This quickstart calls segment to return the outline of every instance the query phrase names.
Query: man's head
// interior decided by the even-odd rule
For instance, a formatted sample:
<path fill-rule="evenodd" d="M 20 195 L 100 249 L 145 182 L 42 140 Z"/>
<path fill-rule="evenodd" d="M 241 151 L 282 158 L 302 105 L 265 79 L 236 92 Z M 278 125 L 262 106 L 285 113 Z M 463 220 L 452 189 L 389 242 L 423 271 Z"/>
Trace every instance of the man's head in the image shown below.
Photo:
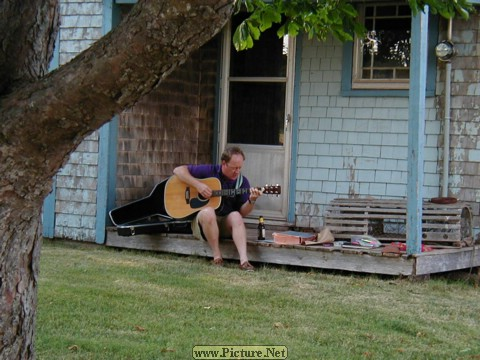
<path fill-rule="evenodd" d="M 225 149 L 221 157 L 222 172 L 227 178 L 232 179 L 236 179 L 239 175 L 245 159 L 245 156 L 241 148 L 236 146 L 232 146 Z"/>

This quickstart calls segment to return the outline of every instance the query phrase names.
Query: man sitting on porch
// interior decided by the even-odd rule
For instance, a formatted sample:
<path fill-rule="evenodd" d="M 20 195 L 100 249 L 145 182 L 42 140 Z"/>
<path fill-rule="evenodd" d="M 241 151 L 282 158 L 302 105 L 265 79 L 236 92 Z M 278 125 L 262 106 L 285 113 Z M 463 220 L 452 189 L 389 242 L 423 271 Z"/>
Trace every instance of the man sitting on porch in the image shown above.
<path fill-rule="evenodd" d="M 202 197 L 209 199 L 212 195 L 212 189 L 199 179 L 214 177 L 220 180 L 222 189 L 246 189 L 238 193 L 223 197 L 220 205 L 217 210 L 211 207 L 202 208 L 192 221 L 192 230 L 195 237 L 208 241 L 213 254 L 213 259 L 212 263 L 219 266 L 223 265 L 223 260 L 219 245 L 219 238 L 232 238 L 239 254 L 240 262 L 240 269 L 253 272 L 254 268 L 250 263 L 247 254 L 247 240 L 246 229 L 243 217 L 247 216 L 253 209 L 256 201 L 261 194 L 259 189 L 251 188 L 248 179 L 240 174 L 245 158 L 244 154 L 241 148 L 233 146 L 225 149 L 221 157 L 221 164 L 213 165 L 184 165 L 176 167 L 173 172 L 182 181 L 195 188 Z"/>

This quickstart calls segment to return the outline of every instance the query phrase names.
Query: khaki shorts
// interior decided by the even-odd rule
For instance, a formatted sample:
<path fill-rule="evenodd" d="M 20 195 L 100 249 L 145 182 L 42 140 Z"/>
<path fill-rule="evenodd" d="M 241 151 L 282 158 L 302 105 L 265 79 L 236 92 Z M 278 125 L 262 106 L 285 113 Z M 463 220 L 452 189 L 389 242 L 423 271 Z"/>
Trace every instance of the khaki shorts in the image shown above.
<path fill-rule="evenodd" d="M 227 227 L 226 220 L 227 216 L 217 216 L 217 223 L 219 228 L 220 238 L 231 238 L 231 232 Z M 191 224 L 192 232 L 195 238 L 207 241 L 207 240 L 204 234 L 198 221 L 198 215 L 192 220 Z"/>

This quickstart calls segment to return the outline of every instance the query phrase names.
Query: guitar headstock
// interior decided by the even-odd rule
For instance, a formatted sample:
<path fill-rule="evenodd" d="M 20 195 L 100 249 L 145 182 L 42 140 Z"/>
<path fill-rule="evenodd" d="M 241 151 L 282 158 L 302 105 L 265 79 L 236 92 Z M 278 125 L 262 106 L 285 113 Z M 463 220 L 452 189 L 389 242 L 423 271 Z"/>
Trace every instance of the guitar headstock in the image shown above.
<path fill-rule="evenodd" d="M 277 184 L 275 185 L 270 185 L 266 184 L 265 186 L 261 188 L 263 194 L 272 195 L 277 195 L 277 196 L 281 194 L 281 186 Z"/>

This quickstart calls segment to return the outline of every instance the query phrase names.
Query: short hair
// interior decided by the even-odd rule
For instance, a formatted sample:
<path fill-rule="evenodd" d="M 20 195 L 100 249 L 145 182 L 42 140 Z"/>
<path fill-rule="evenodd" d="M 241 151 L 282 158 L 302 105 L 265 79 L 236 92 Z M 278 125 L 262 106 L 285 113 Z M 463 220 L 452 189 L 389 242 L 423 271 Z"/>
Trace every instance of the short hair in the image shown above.
<path fill-rule="evenodd" d="M 243 151 L 240 147 L 236 146 L 230 146 L 232 147 L 227 147 L 223 152 L 221 156 L 221 161 L 225 161 L 227 163 L 230 161 L 232 156 L 238 154 L 236 155 L 240 155 L 244 158 L 242 159 L 245 160 L 245 156 Z"/>

